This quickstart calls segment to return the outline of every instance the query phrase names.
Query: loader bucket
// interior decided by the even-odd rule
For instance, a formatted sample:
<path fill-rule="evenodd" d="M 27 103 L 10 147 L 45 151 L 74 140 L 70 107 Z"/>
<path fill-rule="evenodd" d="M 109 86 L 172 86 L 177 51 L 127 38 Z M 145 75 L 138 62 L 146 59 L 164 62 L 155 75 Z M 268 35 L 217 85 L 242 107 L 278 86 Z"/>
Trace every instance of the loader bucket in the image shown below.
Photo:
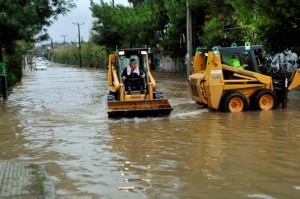
<path fill-rule="evenodd" d="M 152 100 L 130 101 L 113 101 L 107 102 L 108 108 L 108 117 L 111 118 L 119 118 L 124 117 L 128 118 L 137 117 L 160 117 L 170 115 L 170 114 L 173 109 L 170 105 L 167 99 L 154 99 L 156 100 Z"/>

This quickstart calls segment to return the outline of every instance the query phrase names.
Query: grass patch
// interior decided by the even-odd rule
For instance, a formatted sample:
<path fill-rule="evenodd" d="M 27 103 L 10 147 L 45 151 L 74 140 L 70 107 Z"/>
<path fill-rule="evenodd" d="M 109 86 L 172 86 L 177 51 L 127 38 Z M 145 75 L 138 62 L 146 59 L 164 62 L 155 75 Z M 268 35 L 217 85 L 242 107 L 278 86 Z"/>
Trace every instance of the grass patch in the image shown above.
<path fill-rule="evenodd" d="M 36 188 L 38 193 L 40 194 L 44 194 L 45 192 L 45 184 L 44 186 L 46 179 L 46 178 L 43 174 L 43 172 L 40 166 L 36 165 L 32 165 L 31 168 L 32 166 L 32 174 L 34 175 L 35 187 Z"/>

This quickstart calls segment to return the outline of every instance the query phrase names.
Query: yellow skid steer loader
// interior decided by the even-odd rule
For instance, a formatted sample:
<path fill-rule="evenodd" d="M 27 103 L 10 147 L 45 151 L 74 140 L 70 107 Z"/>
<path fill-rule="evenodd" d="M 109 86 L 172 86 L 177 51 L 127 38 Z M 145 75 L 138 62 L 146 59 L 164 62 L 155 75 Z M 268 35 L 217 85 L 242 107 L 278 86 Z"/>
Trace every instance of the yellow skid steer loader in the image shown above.
<path fill-rule="evenodd" d="M 110 118 L 133 117 L 157 117 L 169 115 L 173 109 L 171 107 L 168 100 L 164 98 L 163 93 L 157 92 L 156 89 L 156 83 L 150 71 L 150 67 L 148 54 L 148 50 L 145 48 L 132 48 L 128 49 L 120 49 L 114 54 L 109 54 L 108 77 L 108 83 L 109 93 L 107 97 L 108 117 Z M 121 76 L 123 70 L 130 64 L 130 60 L 134 60 L 135 60 L 140 70 L 143 71 L 144 76 L 142 88 L 131 87 L 130 90 L 125 87 L 123 80 Z"/>
<path fill-rule="evenodd" d="M 237 46 L 220 48 L 216 47 L 209 51 L 203 50 L 198 50 L 195 55 L 193 62 L 193 71 L 188 79 L 191 98 L 197 103 L 213 109 L 228 112 L 240 112 L 248 109 L 257 110 L 268 110 L 276 108 L 280 103 L 284 109 L 288 101 L 287 93 L 300 85 L 300 69 L 296 69 L 289 73 L 283 69 L 277 70 L 267 67 L 262 55 L 262 45 L 251 46 L 246 44 L 245 46 Z M 231 62 L 233 58 L 239 60 L 236 62 Z M 236 63 L 232 65 L 229 63 Z"/>

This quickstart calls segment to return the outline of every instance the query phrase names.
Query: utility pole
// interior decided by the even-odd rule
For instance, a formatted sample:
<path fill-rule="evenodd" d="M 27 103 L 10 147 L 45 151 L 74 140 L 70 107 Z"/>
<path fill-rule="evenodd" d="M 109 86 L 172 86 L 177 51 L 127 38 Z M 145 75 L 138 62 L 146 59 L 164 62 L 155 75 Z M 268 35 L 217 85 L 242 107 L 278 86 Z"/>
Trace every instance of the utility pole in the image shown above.
<path fill-rule="evenodd" d="M 114 6 L 114 0 L 112 0 L 112 6 Z"/>
<path fill-rule="evenodd" d="M 192 24 L 192 20 L 191 11 L 189 5 L 188 0 L 186 0 L 186 15 L 187 15 L 186 19 L 187 39 L 186 37 L 187 41 L 187 77 L 189 77 L 191 70 L 190 72 L 191 67 L 192 55 Z"/>
<path fill-rule="evenodd" d="M 65 38 L 69 35 L 59 35 L 62 36 L 64 39 L 64 43 L 63 41 L 64 45 L 66 42 Z"/>
<path fill-rule="evenodd" d="M 66 50 L 66 42 L 65 38 L 69 35 L 59 35 L 62 36 L 64 38 L 63 45 L 63 49 Z M 66 62 L 66 58 L 64 55 L 64 64 L 68 64 Z"/>
<path fill-rule="evenodd" d="M 64 45 L 64 50 L 66 47 L 66 39 L 65 38 L 69 35 L 59 35 L 62 36 L 64 39 L 63 43 Z"/>
<path fill-rule="evenodd" d="M 75 23 L 73 21 L 73 24 L 78 26 L 78 31 L 79 45 L 79 54 L 80 68 L 82 67 L 82 63 L 81 52 L 81 46 L 80 31 L 80 25 L 84 25 L 84 23 L 77 23 L 79 22 Z"/>

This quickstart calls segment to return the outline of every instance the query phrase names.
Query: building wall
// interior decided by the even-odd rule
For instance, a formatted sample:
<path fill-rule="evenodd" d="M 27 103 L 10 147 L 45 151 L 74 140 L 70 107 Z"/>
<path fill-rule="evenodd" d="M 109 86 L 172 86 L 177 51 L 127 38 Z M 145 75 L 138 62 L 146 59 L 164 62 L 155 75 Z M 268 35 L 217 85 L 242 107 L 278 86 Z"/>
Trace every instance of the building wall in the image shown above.
<path fill-rule="evenodd" d="M 186 73 L 186 67 L 184 58 L 172 58 L 169 56 L 164 56 L 156 55 L 154 56 L 153 57 L 153 65 L 155 65 L 151 68 L 156 71 L 169 72 Z"/>

